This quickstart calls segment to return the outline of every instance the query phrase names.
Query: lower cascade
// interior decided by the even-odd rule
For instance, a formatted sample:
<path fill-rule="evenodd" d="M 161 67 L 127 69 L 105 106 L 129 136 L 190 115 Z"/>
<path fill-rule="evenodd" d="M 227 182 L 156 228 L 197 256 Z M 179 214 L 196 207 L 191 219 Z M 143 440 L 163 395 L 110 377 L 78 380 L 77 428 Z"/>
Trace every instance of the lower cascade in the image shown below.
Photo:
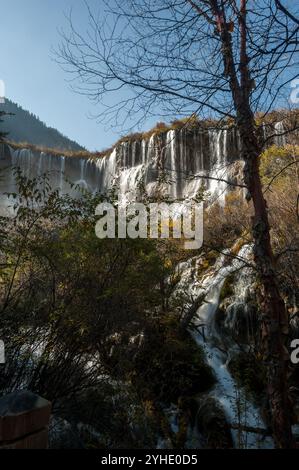
<path fill-rule="evenodd" d="M 182 292 L 195 302 L 201 295 L 204 300 L 197 310 L 193 318 L 191 332 L 196 343 L 204 350 L 207 362 L 213 371 L 216 379 L 216 384 L 203 400 L 203 413 L 209 412 L 207 406 L 209 402 L 223 411 L 232 435 L 234 448 L 246 448 L 250 449 L 275 447 L 271 438 L 267 436 L 267 426 L 262 417 L 261 410 L 237 383 L 228 367 L 230 361 L 239 351 L 239 346 L 231 337 L 228 326 L 234 331 L 238 318 L 231 318 L 228 306 L 226 313 L 228 318 L 221 325 L 218 318 L 221 292 L 230 275 L 235 275 L 235 282 L 233 288 L 234 297 L 242 304 L 246 311 L 246 291 L 243 284 L 251 278 L 253 280 L 251 269 L 247 267 L 247 263 L 251 259 L 252 247 L 245 244 L 231 262 L 227 262 L 227 254 L 221 255 L 214 266 L 199 280 L 197 274 L 200 261 L 200 257 L 193 258 L 177 267 L 181 278 L 177 286 L 175 296 Z M 198 439 L 197 431 L 195 437 L 192 432 L 189 438 L 191 448 Z"/>

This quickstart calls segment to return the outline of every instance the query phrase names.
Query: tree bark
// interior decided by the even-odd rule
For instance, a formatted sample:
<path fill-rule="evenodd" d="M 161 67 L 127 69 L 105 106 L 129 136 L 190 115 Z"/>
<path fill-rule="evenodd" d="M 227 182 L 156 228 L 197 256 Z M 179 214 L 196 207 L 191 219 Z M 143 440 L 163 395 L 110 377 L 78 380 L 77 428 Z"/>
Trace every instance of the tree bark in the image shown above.
<path fill-rule="evenodd" d="M 243 116 L 240 116 L 240 125 L 239 129 L 245 163 L 245 179 L 254 207 L 254 216 L 252 222 L 252 229 L 254 245 L 254 258 L 258 270 L 262 291 L 261 301 L 262 323 L 262 346 L 267 372 L 267 388 L 271 414 L 273 435 L 277 449 L 294 447 L 291 426 L 291 406 L 288 395 L 288 384 L 287 386 L 289 356 L 285 344 L 288 333 L 288 320 L 284 302 L 279 291 L 275 269 L 275 263 L 271 243 L 267 206 L 263 194 L 259 171 L 259 156 L 262 150 L 259 144 L 253 126 L 252 120 L 247 118 L 243 126 Z"/>

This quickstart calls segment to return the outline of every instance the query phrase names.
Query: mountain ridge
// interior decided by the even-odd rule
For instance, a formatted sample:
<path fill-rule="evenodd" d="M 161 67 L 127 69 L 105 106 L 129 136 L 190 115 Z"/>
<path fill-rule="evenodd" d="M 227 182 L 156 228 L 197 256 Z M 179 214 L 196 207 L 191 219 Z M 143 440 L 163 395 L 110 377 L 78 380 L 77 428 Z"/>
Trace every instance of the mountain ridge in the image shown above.
<path fill-rule="evenodd" d="M 56 129 L 47 125 L 35 115 L 7 98 L 1 106 L 1 110 L 8 114 L 12 114 L 11 116 L 7 116 L 2 126 L 4 131 L 8 133 L 7 139 L 18 143 L 25 142 L 37 146 L 43 146 L 63 151 L 67 150 L 72 151 L 84 151 L 85 149 L 76 142 L 64 135 Z"/>

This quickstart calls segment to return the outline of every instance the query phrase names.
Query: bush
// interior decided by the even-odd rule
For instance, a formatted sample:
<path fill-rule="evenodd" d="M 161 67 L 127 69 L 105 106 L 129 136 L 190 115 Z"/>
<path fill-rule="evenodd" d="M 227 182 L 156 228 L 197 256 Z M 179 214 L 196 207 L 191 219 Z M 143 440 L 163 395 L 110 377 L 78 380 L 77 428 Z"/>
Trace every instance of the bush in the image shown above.
<path fill-rule="evenodd" d="M 254 353 L 250 353 L 240 352 L 231 359 L 229 363 L 229 369 L 236 380 L 239 386 L 243 387 L 249 394 L 253 395 L 255 399 L 260 400 L 260 398 L 264 396 L 266 385 L 266 372 L 265 367 L 262 362 Z"/>

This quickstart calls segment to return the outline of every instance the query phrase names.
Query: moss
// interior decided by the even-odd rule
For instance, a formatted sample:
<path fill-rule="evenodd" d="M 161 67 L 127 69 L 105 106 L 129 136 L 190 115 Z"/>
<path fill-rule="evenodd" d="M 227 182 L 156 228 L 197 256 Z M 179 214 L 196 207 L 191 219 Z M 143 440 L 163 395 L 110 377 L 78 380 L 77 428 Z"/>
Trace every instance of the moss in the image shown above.
<path fill-rule="evenodd" d="M 206 270 L 210 267 L 210 263 L 208 259 L 204 259 L 202 262 L 200 267 L 201 271 L 205 271 Z"/>
<path fill-rule="evenodd" d="M 222 287 L 220 294 L 220 303 L 225 299 L 233 295 L 234 293 L 233 286 L 235 278 L 233 273 L 229 275 L 228 275 L 225 280 Z"/>
<path fill-rule="evenodd" d="M 277 109 L 279 110 L 274 110 L 266 114 L 261 112 L 256 113 L 255 117 L 255 121 L 257 125 L 267 124 L 273 126 L 273 123 L 276 123 L 283 120 L 290 122 L 297 121 L 299 114 L 299 110 L 297 109 L 290 110 L 288 109 Z"/>
<path fill-rule="evenodd" d="M 242 238 L 238 239 L 231 249 L 231 255 L 235 256 L 239 256 L 238 255 L 241 249 L 244 245 L 250 241 L 248 237 L 246 240 L 244 233 L 244 238 Z"/>
<path fill-rule="evenodd" d="M 209 265 L 212 266 L 214 265 L 219 256 L 219 253 L 213 250 L 211 250 L 207 253 L 206 257 L 207 255 L 207 260 L 209 261 Z"/>
<path fill-rule="evenodd" d="M 214 265 L 219 255 L 219 253 L 213 250 L 210 250 L 206 253 L 205 253 L 198 268 L 197 274 L 199 278 L 200 278 L 203 273 L 207 270 Z"/>

